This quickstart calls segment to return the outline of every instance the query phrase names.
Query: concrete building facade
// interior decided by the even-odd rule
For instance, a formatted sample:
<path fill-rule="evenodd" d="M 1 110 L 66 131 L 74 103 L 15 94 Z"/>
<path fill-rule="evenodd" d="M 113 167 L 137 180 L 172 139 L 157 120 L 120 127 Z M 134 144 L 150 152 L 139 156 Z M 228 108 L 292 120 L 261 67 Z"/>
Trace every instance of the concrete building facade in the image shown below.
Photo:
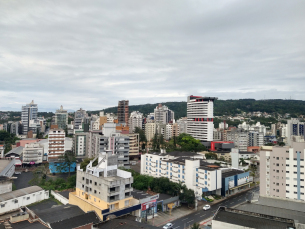
<path fill-rule="evenodd" d="M 51 129 L 49 130 L 48 139 L 48 161 L 50 162 L 54 162 L 58 161 L 58 158 L 64 154 L 65 150 L 65 131 L 61 129 Z"/>
<path fill-rule="evenodd" d="M 143 114 L 137 111 L 133 111 L 135 112 L 132 112 L 129 118 L 129 129 L 130 133 L 134 133 L 135 128 L 137 127 L 141 129 L 142 129 L 143 115 Z"/>
<path fill-rule="evenodd" d="M 32 165 L 37 164 L 41 164 L 43 160 L 44 150 L 43 146 L 42 146 L 38 143 L 28 143 L 30 144 L 25 144 L 25 146 L 22 151 L 22 160 L 23 164 L 28 164 Z"/>
<path fill-rule="evenodd" d="M 129 100 L 123 100 L 118 102 L 118 113 L 117 111 L 118 119 L 118 123 L 122 124 L 126 124 L 128 127 L 129 113 Z"/>
<path fill-rule="evenodd" d="M 270 150 L 266 150 L 260 151 L 260 196 L 275 197 L 286 199 L 300 200 L 305 201 L 305 180 L 304 182 L 305 176 L 305 167 L 304 169 L 305 164 L 304 160 L 305 156 L 305 142 L 292 142 L 292 146 L 274 147 Z"/>
<path fill-rule="evenodd" d="M 175 122 L 174 121 L 174 112 L 167 107 L 167 106 L 160 104 L 154 109 L 154 119 L 155 123 L 166 124 Z"/>
<path fill-rule="evenodd" d="M 55 125 L 57 125 L 59 129 L 65 129 L 67 127 L 68 123 L 68 114 L 67 110 L 64 110 L 62 105 L 61 104 L 60 109 L 56 110 L 55 115 Z"/>
<path fill-rule="evenodd" d="M 94 209 L 101 219 L 103 219 L 103 212 L 114 211 L 128 207 L 132 205 L 132 196 L 130 192 L 134 190 L 131 186 L 133 182 L 133 178 L 129 172 L 118 169 L 118 155 L 114 154 L 110 151 L 107 152 L 99 153 L 99 156 L 95 158 L 87 165 L 86 170 L 80 169 L 80 167 L 77 168 L 77 172 L 76 191 L 69 194 L 69 203 L 80 207 L 83 211 L 88 212 Z M 98 164 L 94 167 L 93 165 L 94 160 L 98 160 Z"/>
<path fill-rule="evenodd" d="M 141 174 L 143 174 L 155 177 L 166 177 L 170 179 L 170 181 L 178 183 L 179 181 L 185 184 L 188 188 L 193 190 L 200 198 L 202 194 L 208 195 L 213 193 L 221 195 L 221 171 L 219 167 L 213 164 L 208 163 L 203 161 L 203 155 L 197 155 L 190 153 L 185 154 L 190 156 L 177 156 L 178 154 L 174 155 L 174 152 L 168 154 L 150 153 L 141 156 Z M 180 151 L 178 155 L 183 155 Z"/>
<path fill-rule="evenodd" d="M 189 96 L 188 95 L 187 102 L 187 133 L 189 134 L 196 139 L 197 139 L 203 142 L 212 141 L 213 141 L 213 128 L 214 130 L 213 120 L 214 116 L 213 115 L 213 109 L 214 101 L 218 98 L 214 97 Z"/>
<path fill-rule="evenodd" d="M 27 135 L 26 134 L 28 133 L 29 129 L 30 120 L 36 120 L 37 118 L 38 112 L 38 108 L 37 103 L 36 105 L 32 99 L 32 102 L 23 106 L 22 107 L 21 117 L 21 121 L 23 128 L 23 134 Z"/>
<path fill-rule="evenodd" d="M 145 133 L 147 141 L 151 141 L 154 136 L 156 132 L 156 124 L 152 122 L 150 123 L 146 123 L 145 126 Z"/>

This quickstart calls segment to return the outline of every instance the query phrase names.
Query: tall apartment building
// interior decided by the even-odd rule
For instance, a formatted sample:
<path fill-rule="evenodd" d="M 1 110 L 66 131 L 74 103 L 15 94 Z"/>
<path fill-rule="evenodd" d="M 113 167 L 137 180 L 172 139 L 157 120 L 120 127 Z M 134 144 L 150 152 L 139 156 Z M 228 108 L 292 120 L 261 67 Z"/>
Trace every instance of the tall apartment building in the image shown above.
<path fill-rule="evenodd" d="M 151 141 L 154 136 L 156 132 L 156 124 L 154 123 L 146 123 L 145 126 L 145 133 L 147 141 Z"/>
<path fill-rule="evenodd" d="M 129 118 L 129 129 L 130 133 L 134 133 L 136 127 L 140 128 L 141 129 L 142 129 L 143 115 L 143 114 L 137 111 L 133 111 L 135 112 L 132 112 Z"/>
<path fill-rule="evenodd" d="M 183 183 L 190 189 L 194 190 L 196 196 L 200 196 L 204 193 L 207 195 L 214 193 L 220 195 L 221 193 L 222 184 L 221 180 L 222 174 L 220 168 L 214 164 L 210 164 L 202 160 L 202 155 L 198 155 L 187 152 L 173 152 L 166 154 L 148 153 L 144 155 L 141 155 L 141 174 L 143 174 L 155 177 L 165 177 L 170 179 L 170 181 L 178 183 L 179 181 Z"/>
<path fill-rule="evenodd" d="M 230 141 L 234 142 L 235 147 L 239 149 L 241 151 L 247 151 L 247 149 L 249 141 L 249 133 L 238 129 L 231 129 L 233 130 L 229 130 L 225 131 L 226 135 L 226 141 Z"/>
<path fill-rule="evenodd" d="M 172 137 L 176 136 L 174 137 L 176 137 L 180 135 L 180 129 L 178 124 L 176 123 L 175 122 L 172 126 Z"/>
<path fill-rule="evenodd" d="M 78 165 L 77 172 L 76 191 L 70 194 L 68 203 L 79 206 L 82 210 L 86 212 L 94 210 L 98 214 L 101 219 L 103 219 L 103 212 L 109 212 L 132 206 L 132 198 L 131 192 L 134 190 L 131 186 L 133 182 L 133 178 L 130 172 L 127 172 L 119 169 L 118 160 L 118 155 L 114 154 L 111 152 L 102 152 L 88 164 L 85 170 L 81 169 Z M 97 165 L 93 166 L 95 160 L 99 161 Z"/>
<path fill-rule="evenodd" d="M 118 114 L 117 112 L 118 118 L 118 123 L 120 123 L 128 125 L 129 111 L 129 100 L 123 100 L 118 102 Z"/>
<path fill-rule="evenodd" d="M 193 137 L 203 142 L 213 141 L 213 131 L 214 127 L 213 120 L 214 116 L 213 115 L 213 109 L 214 101 L 218 98 L 214 97 L 210 97 L 192 96 L 193 95 L 187 97 L 187 133 Z"/>
<path fill-rule="evenodd" d="M 51 162 L 57 162 L 59 157 L 64 154 L 65 150 L 65 131 L 61 129 L 51 129 L 49 130 L 48 139 L 48 161 Z"/>
<path fill-rule="evenodd" d="M 68 123 L 68 114 L 67 110 L 64 110 L 62 105 L 61 104 L 60 109 L 56 110 L 55 115 L 55 125 L 57 125 L 59 129 L 65 129 L 67 127 Z"/>
<path fill-rule="evenodd" d="M 87 115 L 86 111 L 81 108 L 75 112 L 74 125 L 74 129 L 82 129 L 82 124 L 85 123 L 87 116 Z"/>
<path fill-rule="evenodd" d="M 38 143 L 28 143 L 30 144 L 25 144 L 25 146 L 22 151 L 22 163 L 25 164 L 30 164 L 32 165 L 37 164 L 41 164 L 43 160 L 44 150 L 43 146 L 42 146 Z"/>
<path fill-rule="evenodd" d="M 28 133 L 29 129 L 30 120 L 35 120 L 37 119 L 38 109 L 38 107 L 36 103 L 35 105 L 33 99 L 32 102 L 28 104 L 25 105 L 27 106 L 22 106 L 21 119 L 21 120 L 23 127 L 23 134 L 27 135 L 26 134 Z"/>
<path fill-rule="evenodd" d="M 187 118 L 185 117 L 180 119 L 176 122 L 179 126 L 179 130 L 180 134 L 183 133 L 187 133 Z"/>
<path fill-rule="evenodd" d="M 263 146 L 264 144 L 264 134 L 262 132 L 258 132 L 250 131 L 249 134 L 248 146 Z"/>
<path fill-rule="evenodd" d="M 87 132 L 82 132 L 78 133 L 75 133 L 73 141 L 73 151 L 76 157 L 84 157 L 88 156 L 89 144 L 89 133 Z"/>
<path fill-rule="evenodd" d="M 129 156 L 138 156 L 139 154 L 139 148 L 140 150 L 139 141 L 139 135 L 138 133 L 134 133 L 132 134 L 122 134 L 122 136 L 125 136 L 129 138 Z"/>
<path fill-rule="evenodd" d="M 263 196 L 276 197 L 285 199 L 289 199 L 300 200 L 305 201 L 305 174 L 304 176 L 305 170 L 304 168 L 305 164 L 304 160 L 305 158 L 305 142 L 292 142 L 291 146 L 277 147 L 272 147 L 272 150 L 266 151 L 260 151 L 260 195 Z"/>
<path fill-rule="evenodd" d="M 295 118 L 291 118 L 291 120 L 288 120 L 287 123 L 287 129 L 286 133 L 287 135 L 287 141 L 288 145 L 291 145 L 292 141 L 292 136 L 300 136 L 304 138 L 304 122 L 300 122 L 299 119 Z"/>
<path fill-rule="evenodd" d="M 165 124 L 172 123 L 173 123 L 174 119 L 174 112 L 171 110 L 166 106 L 165 105 L 159 104 L 154 110 L 154 119 L 155 123 Z"/>

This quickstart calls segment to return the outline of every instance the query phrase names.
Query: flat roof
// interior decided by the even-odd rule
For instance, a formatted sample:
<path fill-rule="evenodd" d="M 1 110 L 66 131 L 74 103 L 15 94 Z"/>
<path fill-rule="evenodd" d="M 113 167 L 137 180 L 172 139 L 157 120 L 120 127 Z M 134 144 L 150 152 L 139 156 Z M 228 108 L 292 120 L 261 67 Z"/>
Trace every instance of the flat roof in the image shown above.
<path fill-rule="evenodd" d="M 6 201 L 12 199 L 14 199 L 18 197 L 26 195 L 37 192 L 45 190 L 38 186 L 31 186 L 29 187 L 17 190 L 7 193 L 0 194 L 0 201 Z"/>
<path fill-rule="evenodd" d="M 153 196 L 143 191 L 134 189 L 135 190 L 131 192 L 131 193 L 135 199 L 139 199 L 138 200 L 147 198 L 148 197 Z M 172 196 L 167 194 L 159 193 L 157 194 L 159 194 L 159 198 L 156 200 L 159 201 L 164 200 L 172 198 Z"/>
<path fill-rule="evenodd" d="M 245 172 L 240 170 L 234 169 L 230 169 L 232 170 L 223 170 L 222 173 L 222 178 L 224 178 L 240 174 L 245 173 Z"/>
<path fill-rule="evenodd" d="M 293 227 L 295 222 L 291 219 L 278 218 L 266 215 L 258 214 L 254 214 L 250 212 L 242 211 L 234 209 L 222 207 L 220 207 L 213 219 L 214 220 L 224 222 L 230 224 L 237 225 L 250 228 L 263 229 L 287 229 L 288 226 Z"/>
<path fill-rule="evenodd" d="M 304 202 L 295 201 L 290 199 L 284 199 L 264 197 L 260 196 L 257 203 L 256 201 L 256 205 L 257 204 L 274 207 L 281 208 L 298 211 L 303 212 L 305 213 Z"/>
<path fill-rule="evenodd" d="M 12 161 L 13 160 L 4 159 L 0 159 L 0 172 L 2 172 Z"/>
<path fill-rule="evenodd" d="M 78 206 L 74 205 L 66 204 L 68 205 L 57 205 L 54 207 L 40 211 L 35 211 L 35 214 L 45 222 L 48 223 L 52 223 L 57 222 L 70 218 L 77 216 L 83 215 L 84 213 Z"/>
<path fill-rule="evenodd" d="M 243 204 L 238 206 L 237 209 L 257 213 L 274 216 L 284 218 L 288 218 L 296 220 L 300 221 L 298 222 L 304 224 L 305 224 L 305 216 L 304 212 L 288 209 L 274 207 L 261 205 L 260 204 L 250 203 L 245 203 Z"/>
<path fill-rule="evenodd" d="M 93 211 L 80 215 L 79 215 L 69 218 L 56 222 L 50 224 L 51 228 L 58 229 L 70 229 L 75 228 L 86 225 L 92 223 L 94 224 L 100 222 L 100 220 L 99 218 L 94 211 Z"/>
<path fill-rule="evenodd" d="M 257 154 L 253 152 L 241 151 L 240 150 L 239 154 Z"/>

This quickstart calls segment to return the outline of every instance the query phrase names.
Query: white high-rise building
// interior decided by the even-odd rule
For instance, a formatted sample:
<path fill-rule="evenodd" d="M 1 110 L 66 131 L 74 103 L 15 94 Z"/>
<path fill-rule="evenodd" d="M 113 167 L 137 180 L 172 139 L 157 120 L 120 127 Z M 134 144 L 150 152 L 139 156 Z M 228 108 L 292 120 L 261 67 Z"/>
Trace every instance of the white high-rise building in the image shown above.
<path fill-rule="evenodd" d="M 154 117 L 155 123 L 159 123 L 164 124 L 173 123 L 174 121 L 174 112 L 167 107 L 167 106 L 160 104 L 154 109 Z"/>
<path fill-rule="evenodd" d="M 68 124 L 68 114 L 67 110 L 64 110 L 62 105 L 61 104 L 60 109 L 56 110 L 55 117 L 55 123 L 58 127 L 60 129 L 65 129 Z"/>
<path fill-rule="evenodd" d="M 187 133 L 196 139 L 205 142 L 209 141 L 213 141 L 213 131 L 214 127 L 213 120 L 214 116 L 213 115 L 213 109 L 214 101 L 218 98 L 214 97 L 210 97 L 192 96 L 193 95 L 187 97 Z"/>
<path fill-rule="evenodd" d="M 129 131 L 130 133 L 134 133 L 136 127 L 140 128 L 141 129 L 142 129 L 143 115 L 143 114 L 137 111 L 135 111 L 131 113 L 129 120 Z"/>
<path fill-rule="evenodd" d="M 36 120 L 37 118 L 38 111 L 38 107 L 36 103 L 35 105 L 33 99 L 32 102 L 28 104 L 25 105 L 27 106 L 22 106 L 21 120 L 23 127 L 23 134 L 27 134 L 29 130 L 30 119 L 31 120 Z"/>
<path fill-rule="evenodd" d="M 304 126 L 305 126 L 304 122 L 300 122 L 299 119 L 295 118 L 291 118 L 291 120 L 288 120 L 287 123 L 287 129 L 286 133 L 287 141 L 288 145 L 291 145 L 292 141 L 291 142 L 292 136 L 302 136 L 304 139 Z"/>
<path fill-rule="evenodd" d="M 184 118 L 180 118 L 177 122 L 177 123 L 179 126 L 179 130 L 180 134 L 183 133 L 187 133 L 187 119 L 185 116 Z"/>

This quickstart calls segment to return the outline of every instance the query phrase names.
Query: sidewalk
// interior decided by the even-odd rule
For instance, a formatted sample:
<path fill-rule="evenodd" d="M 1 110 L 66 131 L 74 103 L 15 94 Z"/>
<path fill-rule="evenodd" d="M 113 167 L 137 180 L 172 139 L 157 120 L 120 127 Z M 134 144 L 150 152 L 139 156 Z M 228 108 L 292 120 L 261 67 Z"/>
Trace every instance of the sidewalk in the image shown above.
<path fill-rule="evenodd" d="M 153 225 L 158 227 L 164 225 L 169 222 L 173 221 L 184 216 L 192 213 L 196 211 L 183 206 L 179 206 L 181 207 L 174 208 L 171 213 L 171 215 L 170 216 L 169 212 L 158 212 L 158 217 L 157 215 L 154 219 L 150 219 L 148 220 L 149 224 Z"/>

